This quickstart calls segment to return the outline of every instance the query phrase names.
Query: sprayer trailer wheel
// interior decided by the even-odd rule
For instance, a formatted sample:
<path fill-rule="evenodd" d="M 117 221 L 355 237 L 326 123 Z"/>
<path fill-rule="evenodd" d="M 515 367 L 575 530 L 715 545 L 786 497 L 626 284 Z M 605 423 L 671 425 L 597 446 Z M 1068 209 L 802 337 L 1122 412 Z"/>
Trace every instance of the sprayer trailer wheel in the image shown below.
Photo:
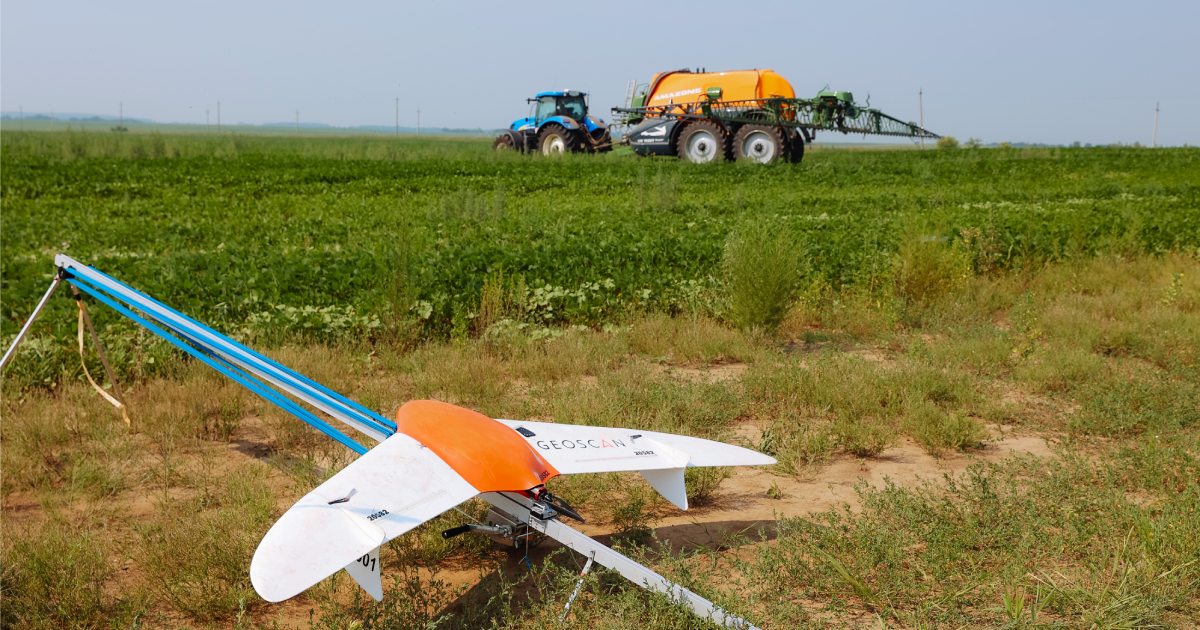
<path fill-rule="evenodd" d="M 805 147 L 804 135 L 801 131 L 796 129 L 790 139 L 787 156 L 790 163 L 795 164 L 799 164 L 803 158 Z"/>
<path fill-rule="evenodd" d="M 785 153 L 784 137 L 779 128 L 762 125 L 750 124 L 742 127 L 737 133 L 734 139 L 734 153 L 737 160 L 743 160 L 766 164 L 772 163 L 782 158 Z"/>
<path fill-rule="evenodd" d="M 677 143 L 677 151 L 680 158 L 695 163 L 710 163 L 724 158 L 726 150 L 726 136 L 723 130 L 715 123 L 705 120 L 691 122 L 681 133 Z"/>
<path fill-rule="evenodd" d="M 556 123 L 549 123 L 542 127 L 538 135 L 538 145 L 541 152 L 546 156 L 559 155 L 566 153 L 573 153 L 579 151 L 579 139 L 574 132 L 568 130 Z"/>

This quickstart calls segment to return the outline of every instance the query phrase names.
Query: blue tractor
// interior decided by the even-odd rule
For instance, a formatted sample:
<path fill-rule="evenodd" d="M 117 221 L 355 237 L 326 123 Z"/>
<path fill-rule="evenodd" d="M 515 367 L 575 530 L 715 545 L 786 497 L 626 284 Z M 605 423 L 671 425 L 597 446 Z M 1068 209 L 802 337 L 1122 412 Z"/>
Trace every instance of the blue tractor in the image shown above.
<path fill-rule="evenodd" d="M 498 150 L 515 150 L 523 152 L 540 152 L 545 155 L 582 152 L 591 153 L 600 153 L 612 150 L 612 141 L 607 124 L 601 119 L 588 115 L 587 95 L 578 91 L 541 92 L 535 97 L 526 101 L 533 104 L 532 116 L 514 121 L 506 132 L 495 139 L 493 147 Z"/>

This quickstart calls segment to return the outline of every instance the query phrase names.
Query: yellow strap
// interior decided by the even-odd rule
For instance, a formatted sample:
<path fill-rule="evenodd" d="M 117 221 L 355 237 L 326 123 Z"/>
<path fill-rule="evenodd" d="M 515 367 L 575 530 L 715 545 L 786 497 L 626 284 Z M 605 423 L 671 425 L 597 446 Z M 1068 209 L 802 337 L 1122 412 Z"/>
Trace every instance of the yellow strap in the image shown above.
<path fill-rule="evenodd" d="M 123 418 L 127 425 L 131 424 L 124 404 L 104 390 L 95 382 L 86 366 L 86 358 L 84 340 L 84 333 L 85 321 L 105 367 L 115 391 L 119 392 L 115 378 L 108 365 L 107 360 L 99 343 L 99 339 L 86 314 L 86 307 L 82 301 L 76 300 L 80 309 L 78 321 L 78 344 L 82 367 L 86 377 L 94 389 L 103 397 L 115 407 L 120 410 Z"/>

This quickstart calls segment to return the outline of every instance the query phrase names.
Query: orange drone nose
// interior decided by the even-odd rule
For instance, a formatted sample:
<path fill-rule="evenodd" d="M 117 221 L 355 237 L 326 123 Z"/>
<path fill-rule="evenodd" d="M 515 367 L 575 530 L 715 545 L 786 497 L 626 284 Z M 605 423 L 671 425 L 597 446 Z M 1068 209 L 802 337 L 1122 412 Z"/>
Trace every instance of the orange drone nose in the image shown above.
<path fill-rule="evenodd" d="M 477 412 L 446 403 L 427 400 L 416 400 L 404 404 L 397 412 L 397 426 L 399 431 L 413 438 L 434 452 L 479 492 L 520 491 L 531 489 L 560 474 L 557 470 L 538 454 L 517 432 L 505 425 Z"/>

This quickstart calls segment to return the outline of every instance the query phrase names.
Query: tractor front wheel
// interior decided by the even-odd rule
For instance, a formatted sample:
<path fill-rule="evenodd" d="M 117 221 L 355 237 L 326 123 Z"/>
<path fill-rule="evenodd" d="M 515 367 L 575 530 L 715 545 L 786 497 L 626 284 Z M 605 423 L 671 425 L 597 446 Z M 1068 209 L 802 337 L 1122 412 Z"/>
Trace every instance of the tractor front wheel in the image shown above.
<path fill-rule="evenodd" d="M 573 153 L 579 151 L 579 140 L 575 133 L 556 123 L 546 124 L 538 133 L 538 145 L 541 152 L 546 156 L 559 155 L 566 153 Z"/>
<path fill-rule="evenodd" d="M 680 158 L 695 163 L 710 163 L 724 158 L 726 151 L 726 136 L 723 130 L 716 124 L 707 120 L 701 120 L 689 124 L 681 133 L 677 142 L 677 151 Z"/>
<path fill-rule="evenodd" d="M 768 164 L 775 162 L 784 156 L 784 137 L 778 128 L 764 125 L 750 124 L 742 127 L 735 136 L 734 143 L 734 152 L 736 159 Z"/>

